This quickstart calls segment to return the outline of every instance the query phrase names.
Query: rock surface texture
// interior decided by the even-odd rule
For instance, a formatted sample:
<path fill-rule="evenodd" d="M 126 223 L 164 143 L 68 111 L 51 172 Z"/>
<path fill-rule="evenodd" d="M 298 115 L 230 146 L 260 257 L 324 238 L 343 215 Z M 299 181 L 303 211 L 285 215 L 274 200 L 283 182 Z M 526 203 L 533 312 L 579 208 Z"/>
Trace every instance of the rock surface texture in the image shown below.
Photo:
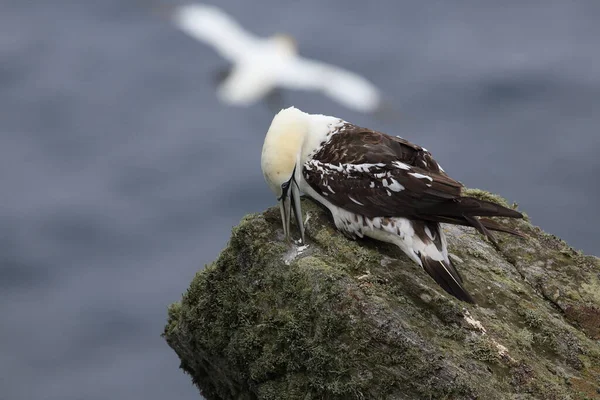
<path fill-rule="evenodd" d="M 350 241 L 336 231 L 327 211 L 308 199 L 302 199 L 303 212 L 307 218 L 307 248 L 284 242 L 278 207 L 245 217 L 233 231 L 230 241 L 217 260 L 198 273 L 180 302 L 171 305 L 164 336 L 181 360 L 181 366 L 208 399 L 600 399 L 600 259 L 580 253 L 525 220 L 500 221 L 524 233 L 526 239 L 496 232 L 500 251 L 469 227 L 444 226 L 452 259 L 478 305 L 465 304 L 447 295 L 424 271 L 393 246 L 369 240 Z M 466 194 L 504 202 L 501 198 L 473 189 Z"/>

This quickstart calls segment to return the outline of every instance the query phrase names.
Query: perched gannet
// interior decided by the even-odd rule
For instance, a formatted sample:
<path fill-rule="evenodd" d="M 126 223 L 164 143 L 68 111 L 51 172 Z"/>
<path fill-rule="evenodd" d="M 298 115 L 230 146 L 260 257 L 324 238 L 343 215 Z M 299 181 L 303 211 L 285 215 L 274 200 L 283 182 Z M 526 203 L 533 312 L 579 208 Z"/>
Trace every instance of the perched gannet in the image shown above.
<path fill-rule="evenodd" d="M 222 80 L 217 92 L 219 99 L 227 104 L 244 106 L 249 105 L 273 93 L 279 87 L 294 89 L 320 91 L 349 108 L 363 112 L 372 112 L 379 111 L 382 105 L 382 99 L 378 89 L 371 83 L 359 75 L 331 65 L 299 57 L 295 41 L 288 35 L 277 35 L 267 38 L 261 38 L 248 33 L 232 18 L 217 7 L 200 4 L 190 4 L 173 7 L 169 13 L 176 26 L 189 35 L 214 47 L 220 55 L 234 64 L 231 69 Z"/>
<path fill-rule="evenodd" d="M 292 208 L 304 243 L 304 235 L 299 196 L 303 192 L 328 208 L 338 229 L 351 238 L 369 237 L 396 245 L 427 272 L 445 291 L 463 301 L 475 302 L 463 286 L 462 278 L 449 259 L 445 236 L 439 223 L 446 223 L 472 226 L 495 243 L 488 229 L 519 234 L 490 220 L 476 218 L 495 216 L 522 218 L 522 214 L 497 204 L 461 195 L 462 185 L 448 176 L 427 150 L 400 138 L 357 126 L 335 117 L 308 114 L 292 107 L 280 111 L 274 118 L 266 135 L 262 151 L 261 164 L 265 179 L 280 201 L 284 233 L 289 237 Z"/>

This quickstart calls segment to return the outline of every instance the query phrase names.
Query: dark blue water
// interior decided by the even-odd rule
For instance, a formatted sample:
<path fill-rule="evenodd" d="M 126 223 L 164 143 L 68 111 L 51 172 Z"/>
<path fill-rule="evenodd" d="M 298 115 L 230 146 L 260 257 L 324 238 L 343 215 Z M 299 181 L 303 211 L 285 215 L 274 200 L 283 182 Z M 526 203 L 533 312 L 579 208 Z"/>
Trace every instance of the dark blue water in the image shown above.
<path fill-rule="evenodd" d="M 210 77 L 224 62 L 208 47 L 195 42 L 140 7 L 141 1 L 109 0 L 0 1 L 0 356 L 0 400 L 197 399 L 197 391 L 178 369 L 178 359 L 160 337 L 168 304 L 178 299 L 197 270 L 215 258 L 226 243 L 231 228 L 245 214 L 262 210 L 276 203 L 262 179 L 259 163 L 262 140 L 272 115 L 266 107 L 229 108 L 217 102 Z M 297 37 L 303 54 L 354 69 L 384 89 L 401 110 L 400 123 L 386 123 L 352 112 L 316 94 L 288 92 L 287 102 L 309 112 L 330 114 L 412 140 L 428 148 L 450 174 L 467 185 L 491 190 L 519 203 L 536 224 L 589 253 L 600 255 L 598 240 L 600 175 L 600 53 L 598 49 L 600 3 L 596 1 L 533 0 L 529 1 L 383 1 L 378 4 L 360 1 L 248 2 L 229 0 L 218 3 L 251 30 L 263 35 L 285 31 Z"/>

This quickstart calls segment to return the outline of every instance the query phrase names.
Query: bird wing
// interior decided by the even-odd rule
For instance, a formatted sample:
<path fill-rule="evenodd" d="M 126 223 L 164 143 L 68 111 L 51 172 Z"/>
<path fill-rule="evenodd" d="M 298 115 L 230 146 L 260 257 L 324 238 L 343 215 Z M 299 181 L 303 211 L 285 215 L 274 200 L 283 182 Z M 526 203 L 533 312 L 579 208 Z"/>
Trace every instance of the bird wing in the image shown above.
<path fill-rule="evenodd" d="M 174 7 L 171 17 L 174 22 L 179 28 L 192 37 L 213 46 L 220 55 L 232 62 L 238 60 L 258 45 L 261 39 L 256 37 L 245 30 L 232 18 L 217 7 L 200 4 L 189 4 L 186 5 Z"/>
<path fill-rule="evenodd" d="M 487 236 L 485 224 L 474 216 L 492 216 L 523 217 L 518 212 L 487 201 L 461 196 L 462 184 L 447 175 L 427 150 L 398 137 L 394 137 L 375 131 L 346 123 L 303 165 L 303 176 L 307 183 L 319 194 L 335 205 L 355 213 L 369 217 L 401 217 L 474 226 Z"/>
<path fill-rule="evenodd" d="M 238 64 L 233 66 L 231 72 L 225 81 L 218 87 L 217 94 L 220 100 L 228 104 L 243 106 L 247 106 L 257 101 L 268 94 L 274 89 L 276 85 L 271 74 L 261 67 L 254 64 Z"/>
<path fill-rule="evenodd" d="M 278 80 L 281 85 L 290 89 L 309 90 L 316 90 L 324 93 L 345 106 L 363 112 L 372 112 L 377 110 L 381 102 L 381 96 L 379 91 L 371 82 L 359 75 L 341 68 L 321 62 L 300 58 L 295 59 L 279 71 Z"/>

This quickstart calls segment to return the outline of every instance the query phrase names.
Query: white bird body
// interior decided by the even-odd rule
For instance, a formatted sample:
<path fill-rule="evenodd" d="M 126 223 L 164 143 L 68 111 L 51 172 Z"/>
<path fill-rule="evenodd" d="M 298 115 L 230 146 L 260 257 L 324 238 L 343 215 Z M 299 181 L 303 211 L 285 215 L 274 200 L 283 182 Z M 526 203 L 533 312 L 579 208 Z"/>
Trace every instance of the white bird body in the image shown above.
<path fill-rule="evenodd" d="M 463 286 L 462 279 L 448 257 L 447 243 L 440 222 L 472 226 L 493 240 L 488 229 L 518 234 L 491 221 L 477 218 L 477 216 L 500 216 L 520 218 L 520 213 L 486 201 L 461 196 L 461 184 L 447 176 L 428 151 L 403 139 L 356 126 L 341 119 L 322 115 L 311 115 L 292 107 L 281 111 L 275 116 L 265 138 L 261 159 L 261 166 L 267 183 L 280 200 L 285 233 L 289 236 L 289 225 L 292 208 L 303 239 L 304 235 L 298 192 L 302 192 L 325 206 L 332 214 L 336 227 L 347 236 L 356 239 L 365 236 L 396 245 L 427 272 L 447 292 L 464 301 L 475 302 Z"/>
<path fill-rule="evenodd" d="M 213 6 L 197 4 L 175 7 L 172 18 L 178 27 L 192 37 L 213 46 L 219 54 L 233 64 L 232 71 L 218 89 L 218 96 L 221 101 L 232 105 L 245 106 L 256 102 L 264 97 L 275 88 L 282 87 L 291 89 L 320 91 L 347 107 L 363 112 L 373 112 L 379 109 L 382 101 L 379 90 L 366 79 L 354 73 L 332 65 L 299 57 L 294 39 L 285 35 L 277 35 L 267 38 L 260 38 L 245 31 L 236 21 L 219 9 Z"/>
<path fill-rule="evenodd" d="M 220 100 L 228 104 L 243 106 L 248 106 L 260 100 L 279 85 L 278 77 L 284 75 L 286 67 L 295 57 L 285 38 L 277 37 L 264 40 L 255 44 L 252 51 L 245 52 L 244 57 L 234 64 L 228 77 L 219 87 L 217 93 Z"/>

